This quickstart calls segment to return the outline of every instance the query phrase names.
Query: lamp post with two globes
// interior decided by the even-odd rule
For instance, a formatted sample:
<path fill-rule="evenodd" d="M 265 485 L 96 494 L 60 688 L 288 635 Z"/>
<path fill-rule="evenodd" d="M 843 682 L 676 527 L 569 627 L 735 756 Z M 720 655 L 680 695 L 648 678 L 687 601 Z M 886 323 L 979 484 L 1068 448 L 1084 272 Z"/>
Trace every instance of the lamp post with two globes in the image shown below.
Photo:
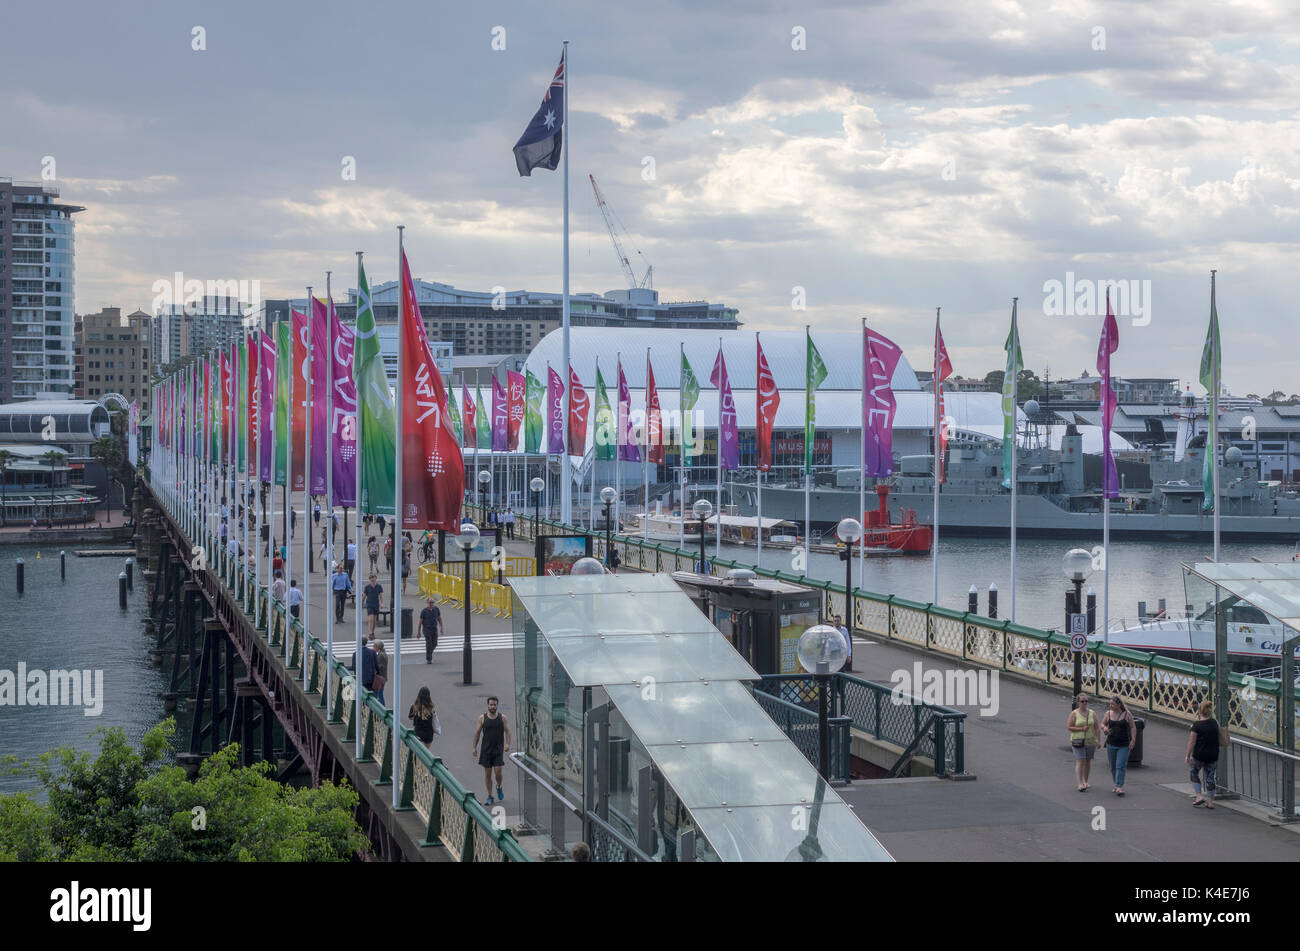
<path fill-rule="evenodd" d="M 463 668 L 463 684 L 472 683 L 472 655 L 470 617 L 471 551 L 479 544 L 480 532 L 473 522 L 464 522 L 457 537 L 457 543 L 464 552 L 465 558 L 464 603 L 464 632 L 462 664 Z"/>
<path fill-rule="evenodd" d="M 1065 633 L 1068 638 L 1072 635 L 1071 622 L 1071 614 L 1083 614 L 1082 586 L 1093 568 L 1093 556 L 1087 549 L 1075 548 L 1066 553 L 1063 560 L 1063 571 L 1066 578 L 1074 584 L 1073 612 L 1067 603 Z M 1082 651 L 1073 651 L 1074 671 L 1073 697 L 1076 698 L 1082 691 Z M 1071 706 L 1075 702 L 1072 697 Z"/>
<path fill-rule="evenodd" d="M 600 490 L 600 498 L 604 506 L 605 534 L 605 564 L 610 563 L 612 521 L 611 516 L 611 507 L 617 496 L 616 490 L 612 487 L 607 485 Z"/>
<path fill-rule="evenodd" d="M 538 538 L 540 531 L 540 502 L 542 493 L 545 487 L 545 482 L 539 477 L 533 477 L 530 482 L 529 485 L 534 497 L 534 539 Z"/>

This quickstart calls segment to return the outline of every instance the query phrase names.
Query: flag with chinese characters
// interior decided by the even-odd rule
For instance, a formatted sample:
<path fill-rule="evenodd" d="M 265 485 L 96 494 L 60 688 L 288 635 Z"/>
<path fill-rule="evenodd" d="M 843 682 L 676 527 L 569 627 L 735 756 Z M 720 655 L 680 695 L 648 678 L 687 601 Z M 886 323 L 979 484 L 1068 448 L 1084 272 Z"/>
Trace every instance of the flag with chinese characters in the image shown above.
<path fill-rule="evenodd" d="M 324 496 L 327 488 L 327 443 L 326 434 L 327 420 L 328 362 L 330 358 L 329 333 L 329 318 L 325 301 L 312 297 L 310 370 L 311 376 L 311 458 L 309 467 L 311 494 Z"/>
<path fill-rule="evenodd" d="M 515 371 L 507 371 L 507 378 L 508 395 L 507 400 L 508 417 L 507 432 L 507 448 L 513 451 L 520 448 L 520 437 L 523 427 L 525 412 L 525 379 L 523 375 Z"/>
<path fill-rule="evenodd" d="M 508 441 L 508 393 L 506 387 L 494 373 L 492 380 L 493 403 L 492 410 L 492 431 L 491 450 L 496 451 L 505 451 L 509 448 Z"/>
<path fill-rule="evenodd" d="M 331 326 L 332 392 L 332 417 L 330 424 L 332 435 L 332 504 L 350 508 L 356 504 L 356 427 L 357 393 L 353 372 L 355 339 L 354 331 L 342 323 L 331 300 L 330 307 Z"/>

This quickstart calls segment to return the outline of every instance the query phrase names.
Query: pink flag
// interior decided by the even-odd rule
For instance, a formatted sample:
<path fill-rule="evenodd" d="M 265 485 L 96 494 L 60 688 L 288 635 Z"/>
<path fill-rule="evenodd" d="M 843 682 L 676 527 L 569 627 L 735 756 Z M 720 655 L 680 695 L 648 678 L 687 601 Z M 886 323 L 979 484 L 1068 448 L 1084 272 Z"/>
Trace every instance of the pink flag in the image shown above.
<path fill-rule="evenodd" d="M 620 359 L 617 370 L 618 384 L 618 421 L 619 433 L 618 460 L 639 462 L 641 458 L 638 446 L 633 437 L 632 430 L 630 400 L 630 391 L 622 368 Z"/>
<path fill-rule="evenodd" d="M 576 373 L 570 364 L 570 388 L 569 393 L 570 411 L 568 424 L 569 430 L 569 454 L 574 455 L 584 455 L 588 414 L 590 406 L 589 398 Z"/>
<path fill-rule="evenodd" d="M 463 445 L 469 449 L 477 446 L 476 422 L 476 408 L 475 403 L 463 380 L 462 387 L 462 400 L 461 404 Z"/>
<path fill-rule="evenodd" d="M 893 472 L 892 445 L 892 430 L 896 408 L 896 399 L 891 386 L 892 378 L 901 355 L 901 349 L 886 337 L 869 329 L 864 330 L 864 386 L 866 393 L 866 404 L 863 431 L 865 436 L 863 464 L 866 475 L 877 477 L 890 476 Z"/>
<path fill-rule="evenodd" d="M 739 466 L 738 425 L 733 393 L 730 386 L 722 350 L 720 346 L 710 380 L 719 390 L 721 407 L 719 429 L 719 458 L 722 466 L 729 470 L 737 470 Z"/>
<path fill-rule="evenodd" d="M 348 508 L 356 505 L 356 429 L 357 395 L 353 371 L 353 354 L 355 339 L 353 329 L 342 324 L 331 301 L 331 324 L 333 371 L 332 409 L 333 413 L 333 442 L 332 503 Z"/>
<path fill-rule="evenodd" d="M 1117 322 L 1112 312 L 1108 286 L 1107 291 L 1107 312 L 1098 348 L 1097 369 L 1102 374 L 1100 401 L 1103 435 L 1104 493 L 1107 499 L 1118 497 L 1119 491 L 1117 470 L 1110 442 L 1111 429 L 1117 406 L 1117 396 L 1110 384 L 1110 355 L 1117 351 L 1119 343 Z"/>
<path fill-rule="evenodd" d="M 525 407 L 525 378 L 520 374 L 514 371 L 507 371 L 508 387 L 508 448 L 513 451 L 519 447 L 519 437 L 524 419 Z"/>
<path fill-rule="evenodd" d="M 547 453 L 552 454 L 563 454 L 565 450 L 564 439 L 563 406 L 563 381 L 559 374 L 548 365 L 548 392 L 547 401 L 548 405 L 547 428 L 548 436 Z"/>
<path fill-rule="evenodd" d="M 326 362 L 329 358 L 328 333 L 328 315 L 323 301 L 313 297 L 312 302 L 310 374 L 312 388 L 310 486 L 310 492 L 314 495 L 324 495 L 327 488 L 326 459 L 326 405 L 327 377 Z"/>
<path fill-rule="evenodd" d="M 269 335 L 260 331 L 260 357 L 257 368 L 260 383 L 259 390 L 258 447 L 260 481 L 270 483 L 273 478 L 273 446 L 271 429 L 272 423 L 275 379 L 276 353 L 275 343 Z"/>
<path fill-rule="evenodd" d="M 492 407 L 492 440 L 491 445 L 492 451 L 506 451 L 508 447 L 508 396 L 506 387 L 502 384 L 498 377 L 494 375 L 492 381 L 493 402 Z"/>

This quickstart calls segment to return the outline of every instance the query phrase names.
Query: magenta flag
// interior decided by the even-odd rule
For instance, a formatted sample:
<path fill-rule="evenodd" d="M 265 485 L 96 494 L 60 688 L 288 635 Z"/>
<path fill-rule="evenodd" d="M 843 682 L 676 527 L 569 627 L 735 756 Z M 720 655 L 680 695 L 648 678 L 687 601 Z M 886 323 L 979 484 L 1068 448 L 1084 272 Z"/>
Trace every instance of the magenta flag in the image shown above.
<path fill-rule="evenodd" d="M 493 402 L 492 407 L 492 436 L 491 447 L 493 451 L 506 451 L 508 447 L 508 403 L 506 387 L 502 383 L 498 377 L 494 375 L 492 381 Z"/>
<path fill-rule="evenodd" d="M 525 378 L 520 374 L 514 371 L 508 371 L 507 375 L 508 385 L 508 448 L 513 451 L 519 448 L 519 437 L 523 427 L 525 408 Z"/>
<path fill-rule="evenodd" d="M 719 389 L 720 399 L 719 443 L 719 458 L 723 467 L 729 470 L 737 470 L 739 466 L 738 423 L 733 394 L 730 386 L 721 346 L 709 381 Z"/>
<path fill-rule="evenodd" d="M 276 360 L 276 347 L 271 337 L 264 332 L 260 332 L 260 357 L 257 367 L 260 382 L 259 393 L 258 453 L 259 459 L 259 480 L 269 483 L 273 480 L 274 448 L 271 431 L 273 415 Z"/>
<path fill-rule="evenodd" d="M 1109 287 L 1107 293 L 1107 312 L 1098 348 L 1097 369 L 1102 376 L 1100 398 L 1100 404 L 1103 433 L 1104 493 L 1106 498 L 1117 498 L 1119 493 L 1118 477 L 1110 440 L 1111 429 L 1117 406 L 1117 398 L 1110 382 L 1110 355 L 1118 350 L 1119 340 L 1117 323 L 1111 309 Z"/>
<path fill-rule="evenodd" d="M 312 297 L 310 374 L 312 389 L 310 487 L 311 495 L 324 495 L 327 489 L 326 454 L 326 407 L 327 373 L 325 360 L 329 359 L 328 334 L 328 317 L 325 304 L 322 300 Z"/>
<path fill-rule="evenodd" d="M 333 418 L 332 503 L 348 508 L 356 505 L 356 429 L 357 395 L 353 371 L 353 355 L 355 336 L 352 329 L 342 324 L 331 302 L 331 324 L 333 371 Z"/>
<path fill-rule="evenodd" d="M 565 453 L 563 407 L 563 379 L 548 363 L 548 394 L 547 398 L 549 410 L 547 420 L 548 443 L 547 452 L 551 454 L 560 454 Z"/>
<path fill-rule="evenodd" d="M 620 461 L 628 461 L 639 462 L 641 458 L 639 448 L 632 432 L 630 392 L 620 360 L 617 368 L 618 384 L 618 420 L 619 436 L 618 457 Z"/>
<path fill-rule="evenodd" d="M 864 372 L 865 406 L 863 456 L 864 475 L 878 477 L 890 476 L 893 472 L 892 445 L 892 430 L 896 409 L 896 399 L 892 390 L 891 381 L 901 355 L 901 349 L 886 337 L 869 329 L 864 329 Z"/>

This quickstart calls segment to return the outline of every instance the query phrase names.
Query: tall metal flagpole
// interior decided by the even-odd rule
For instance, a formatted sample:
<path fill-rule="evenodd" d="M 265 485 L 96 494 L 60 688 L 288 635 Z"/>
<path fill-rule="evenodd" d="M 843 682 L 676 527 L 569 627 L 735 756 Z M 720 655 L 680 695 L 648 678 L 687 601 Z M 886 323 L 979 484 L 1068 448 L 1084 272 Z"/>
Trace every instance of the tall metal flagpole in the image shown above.
<path fill-rule="evenodd" d="M 621 366 L 621 351 L 616 351 L 616 378 L 615 382 L 617 410 L 615 414 L 617 431 L 614 459 L 615 483 L 616 495 L 613 518 L 614 534 L 618 532 L 622 525 L 621 516 L 622 494 L 621 489 L 621 454 L 624 442 L 625 432 L 620 382 L 623 377 Z"/>
<path fill-rule="evenodd" d="M 1012 398 L 1010 410 L 1011 416 L 1011 472 L 1009 473 L 1011 494 L 1010 531 L 1010 619 L 1014 624 L 1016 617 L 1017 520 L 1018 489 L 1017 434 L 1017 418 L 1019 362 L 1016 357 L 1019 348 L 1018 329 L 1016 325 L 1016 311 L 1018 298 L 1013 296 L 1012 343 L 1013 350 L 1009 361 L 1013 367 Z"/>
<path fill-rule="evenodd" d="M 274 583 L 275 518 L 274 505 L 274 486 L 277 457 L 276 444 L 277 437 L 276 420 L 276 387 L 278 383 L 278 349 L 276 349 L 276 359 L 271 362 L 269 375 L 263 369 L 263 377 L 269 380 L 270 398 L 266 401 L 270 407 L 269 431 L 270 435 L 270 478 L 267 485 L 267 514 L 266 518 L 268 535 L 267 558 L 268 582 L 268 603 L 267 630 L 271 630 L 272 624 L 270 616 L 272 599 L 271 590 Z M 265 351 L 261 356 L 265 361 Z"/>
<path fill-rule="evenodd" d="M 685 536 L 684 529 L 686 517 L 687 456 L 688 448 L 685 438 L 686 426 L 686 411 L 684 407 L 684 375 L 681 371 L 684 364 L 684 342 L 679 341 L 679 433 L 681 468 L 679 493 L 680 497 L 679 514 L 679 550 L 685 550 Z"/>
<path fill-rule="evenodd" d="M 1210 395 L 1210 424 L 1206 451 L 1211 461 L 1211 466 L 1213 497 L 1213 557 L 1216 564 L 1220 559 L 1220 523 L 1218 441 L 1218 392 L 1220 388 L 1220 364 L 1219 339 L 1217 321 L 1217 311 L 1214 307 L 1216 269 L 1211 269 L 1211 287 L 1212 311 L 1215 315 L 1215 322 L 1211 329 L 1212 337 L 1212 379 L 1214 385 Z M 1216 587 L 1216 606 L 1218 602 L 1218 592 Z"/>
<path fill-rule="evenodd" d="M 333 335 L 334 308 L 332 298 L 332 271 L 327 270 L 326 319 L 327 323 L 325 338 L 327 348 L 326 431 L 326 444 L 325 463 L 327 484 L 326 489 L 326 536 L 328 540 L 325 570 L 329 580 L 326 589 L 327 645 L 323 695 L 326 699 L 328 721 L 331 711 L 329 705 L 332 701 L 331 684 L 331 669 L 333 657 L 333 633 L 335 614 L 334 606 L 331 602 L 336 597 L 333 591 L 333 571 L 335 559 L 335 533 L 333 527 L 334 504 L 332 471 L 333 467 L 333 432 L 334 424 L 332 395 L 333 387 L 334 340 Z"/>
<path fill-rule="evenodd" d="M 313 534 L 311 514 L 312 462 L 312 443 L 314 391 L 313 361 L 314 357 L 314 303 L 311 286 L 307 286 L 306 321 L 306 364 L 305 383 L 306 397 L 304 413 L 305 425 L 305 469 L 303 571 L 304 576 L 302 614 L 303 640 L 301 646 L 301 669 L 303 684 L 307 684 L 307 638 L 309 631 L 311 576 L 310 565 L 310 549 Z"/>
<path fill-rule="evenodd" d="M 761 388 L 761 369 L 756 360 L 756 416 L 755 420 L 756 426 L 755 463 L 757 503 L 756 556 L 756 565 L 761 568 L 762 544 L 762 485 L 763 473 L 760 468 L 761 442 L 761 434 L 759 430 L 762 415 L 761 408 L 762 397 Z M 756 347 L 756 357 L 759 347 L 759 333 L 755 331 Z"/>
<path fill-rule="evenodd" d="M 865 521 L 866 435 L 866 392 L 868 380 L 867 318 L 862 316 L 862 392 L 860 416 L 861 428 L 860 440 L 861 444 L 860 461 L 858 520 Z M 864 528 L 859 537 L 859 557 L 858 588 L 864 587 L 865 551 L 865 542 L 866 532 Z M 853 619 L 847 616 L 849 630 L 853 629 Z M 846 615 L 848 606 L 846 603 Z"/>
<path fill-rule="evenodd" d="M 247 466 L 252 444 L 247 437 L 248 419 L 239 420 L 239 424 L 245 431 L 246 453 L 240 473 L 239 502 L 241 513 L 241 543 L 240 558 L 243 563 L 241 573 L 245 579 L 247 559 L 251 550 L 249 545 L 248 530 L 248 516 L 250 507 Z M 250 365 L 248 354 L 248 336 L 246 328 L 241 328 L 244 339 L 244 375 L 248 376 Z M 247 399 L 247 387 L 239 385 L 237 380 L 234 386 L 241 390 L 241 396 Z M 247 412 L 251 418 L 251 407 L 247 407 Z"/>
<path fill-rule="evenodd" d="M 643 504 L 644 514 L 643 537 L 645 541 L 649 542 L 649 515 L 648 480 L 649 470 L 648 457 L 650 449 L 650 434 L 649 421 L 650 409 L 649 404 L 650 356 L 650 348 L 647 346 L 646 359 L 646 375 L 644 392 L 646 409 L 646 416 L 644 426 L 644 446 L 642 456 L 643 482 Z"/>
<path fill-rule="evenodd" d="M 808 352 L 810 348 L 806 345 L 805 370 L 805 407 L 804 488 L 805 504 L 804 537 L 803 553 L 806 560 L 810 552 L 810 485 L 813 450 L 806 444 L 810 436 L 815 437 L 815 432 L 810 433 L 807 419 L 811 387 L 811 375 L 810 356 Z M 810 324 L 805 324 L 806 342 L 810 341 Z"/>
<path fill-rule="evenodd" d="M 714 515 L 715 519 L 715 558 L 721 558 L 721 528 L 722 506 L 721 498 L 722 486 L 722 460 L 721 456 L 722 448 L 722 381 L 721 366 L 719 366 L 718 405 L 718 423 L 715 458 L 716 465 L 717 497 L 717 504 Z M 722 354 L 722 336 L 718 339 L 720 359 Z M 721 362 L 726 363 L 724 357 Z"/>
<path fill-rule="evenodd" d="M 933 429 L 933 496 L 932 539 L 932 604 L 938 604 L 938 593 L 939 583 L 938 576 L 939 500 L 939 486 L 941 474 L 940 445 L 940 431 L 941 423 L 939 411 L 940 390 L 941 384 L 939 378 L 939 326 L 940 308 L 936 307 L 936 328 L 934 341 L 933 384 L 934 396 Z"/>
<path fill-rule="evenodd" d="M 597 458 L 596 451 L 599 433 L 593 410 L 592 418 L 593 426 L 591 477 L 591 491 L 589 497 L 589 514 L 588 523 L 589 531 L 594 533 L 595 529 L 596 477 L 596 464 Z M 594 405 L 596 385 L 594 379 L 592 384 L 593 398 L 589 405 Z M 599 375 L 599 358 L 597 355 L 595 363 L 597 378 Z M 548 366 L 548 385 L 549 383 L 549 364 Z"/>
<path fill-rule="evenodd" d="M 474 454 L 475 481 L 471 488 L 471 498 L 479 501 L 481 506 L 485 508 L 485 503 L 478 479 L 480 470 L 479 465 L 479 445 L 478 422 L 480 407 L 476 401 L 473 417 L 475 425 Z M 476 400 L 481 402 L 481 392 L 479 372 L 475 369 Z M 486 511 L 481 511 L 479 521 L 486 525 Z M 399 283 L 403 280 L 403 276 L 399 273 Z M 394 512 L 395 520 L 398 514 Z"/>
<path fill-rule="evenodd" d="M 570 74 L 567 53 L 569 41 L 563 41 L 564 74 L 562 122 L 563 186 L 563 299 L 562 307 L 563 373 L 568 373 L 571 362 L 570 335 L 569 233 L 569 154 L 571 147 L 568 129 L 570 108 L 569 79 Z M 570 449 L 566 437 L 561 466 L 561 521 L 565 524 L 571 524 L 572 478 Z M 562 402 L 563 424 L 567 430 L 570 411 L 570 385 L 567 379 L 562 389 Z"/>
<path fill-rule="evenodd" d="M 365 391 L 358 389 L 355 424 L 355 488 L 357 517 L 360 521 L 363 497 L 362 476 L 362 459 L 364 444 L 362 426 Z M 354 573 L 352 581 L 354 586 L 355 657 L 359 660 L 362 656 L 362 607 L 361 590 L 362 541 L 359 528 L 357 534 L 357 556 L 354 562 Z M 354 723 L 360 725 L 362 721 L 362 707 L 361 690 L 356 688 L 360 680 L 354 678 L 353 700 L 354 706 Z M 358 307 L 362 306 L 360 295 L 364 284 L 361 280 L 363 251 L 356 252 L 358 272 Z M 362 731 L 358 727 L 355 731 L 355 754 L 358 762 L 362 755 Z M 360 342 L 359 336 L 354 336 L 353 378 L 356 382 L 356 356 Z M 357 328 L 354 323 L 354 333 Z"/>
<path fill-rule="evenodd" d="M 394 515 L 393 539 L 396 570 L 393 575 L 394 581 L 391 602 L 393 610 L 394 632 L 394 651 L 390 662 L 394 718 L 394 725 L 399 722 L 398 715 L 401 699 L 401 666 L 402 602 L 401 587 L 397 580 L 400 576 L 402 552 L 401 543 L 403 523 L 403 394 L 406 377 L 404 347 L 405 305 L 404 226 L 397 226 L 399 233 L 399 304 L 397 342 L 397 362 Z M 401 763 L 401 730 L 395 726 L 392 732 L 392 764 Z M 400 805 L 401 788 L 400 773 L 394 768 L 392 787 L 392 804 L 395 809 Z M 360 677 L 362 660 L 358 657 L 357 673 Z"/>

